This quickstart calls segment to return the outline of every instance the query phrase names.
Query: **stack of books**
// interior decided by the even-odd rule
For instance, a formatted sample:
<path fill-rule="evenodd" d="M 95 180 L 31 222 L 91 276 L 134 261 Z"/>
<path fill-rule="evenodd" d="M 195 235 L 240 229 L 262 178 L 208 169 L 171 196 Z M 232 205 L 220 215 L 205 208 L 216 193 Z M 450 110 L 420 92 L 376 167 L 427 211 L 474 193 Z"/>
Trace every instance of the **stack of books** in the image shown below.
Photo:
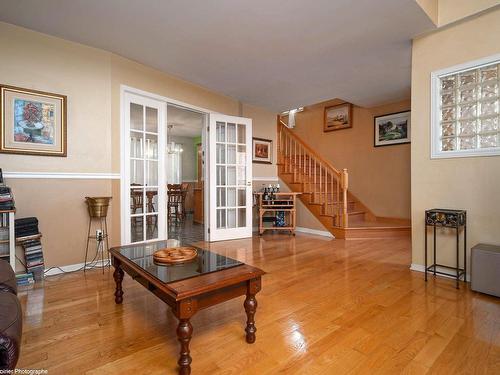
<path fill-rule="evenodd" d="M 27 218 L 21 218 L 15 220 L 15 232 L 16 240 L 23 237 L 34 236 L 39 234 L 38 221 L 36 217 L 29 217 Z"/>
<path fill-rule="evenodd" d="M 20 286 L 24 286 L 33 284 L 35 281 L 32 273 L 24 273 L 20 274 L 16 274 L 17 285 Z"/>
<path fill-rule="evenodd" d="M 22 241 L 21 245 L 23 246 L 25 253 L 26 268 L 27 272 L 32 274 L 36 280 L 40 280 L 42 278 L 44 270 L 44 261 L 41 242 L 40 243 L 40 238 L 33 239 Z"/>
<path fill-rule="evenodd" d="M 0 210 L 13 210 L 14 208 L 14 199 L 10 188 L 6 186 L 0 186 Z"/>

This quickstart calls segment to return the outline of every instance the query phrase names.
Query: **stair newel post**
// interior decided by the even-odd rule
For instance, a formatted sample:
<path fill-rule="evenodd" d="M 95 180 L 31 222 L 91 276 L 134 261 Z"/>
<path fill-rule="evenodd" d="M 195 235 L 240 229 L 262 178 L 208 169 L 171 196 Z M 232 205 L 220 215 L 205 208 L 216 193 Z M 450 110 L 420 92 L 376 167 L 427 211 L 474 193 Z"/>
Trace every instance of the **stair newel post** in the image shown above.
<path fill-rule="evenodd" d="M 344 228 L 348 227 L 347 201 L 348 181 L 348 174 L 347 169 L 343 169 L 342 174 L 342 189 L 343 199 L 342 197 L 343 203 L 343 226 Z"/>

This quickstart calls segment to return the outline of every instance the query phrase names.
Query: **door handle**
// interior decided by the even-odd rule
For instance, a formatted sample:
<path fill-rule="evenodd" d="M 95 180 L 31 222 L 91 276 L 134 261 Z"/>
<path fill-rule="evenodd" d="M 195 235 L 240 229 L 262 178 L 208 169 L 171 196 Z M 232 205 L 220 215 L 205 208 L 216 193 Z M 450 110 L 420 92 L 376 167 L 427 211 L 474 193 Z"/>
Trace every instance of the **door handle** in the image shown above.
<path fill-rule="evenodd" d="M 247 184 L 247 186 L 252 186 L 252 182 L 250 181 L 248 181 Z"/>

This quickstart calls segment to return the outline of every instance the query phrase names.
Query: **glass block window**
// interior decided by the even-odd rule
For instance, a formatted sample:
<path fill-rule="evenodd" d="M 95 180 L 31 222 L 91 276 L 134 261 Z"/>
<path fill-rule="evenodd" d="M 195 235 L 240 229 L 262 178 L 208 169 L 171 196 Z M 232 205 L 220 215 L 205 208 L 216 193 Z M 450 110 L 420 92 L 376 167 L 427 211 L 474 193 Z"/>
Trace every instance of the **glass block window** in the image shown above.
<path fill-rule="evenodd" d="M 433 75 L 433 138 L 432 157 L 438 157 L 469 156 L 496 155 L 500 154 L 500 144 L 499 109 L 500 61 L 498 60 L 462 69 Z"/>

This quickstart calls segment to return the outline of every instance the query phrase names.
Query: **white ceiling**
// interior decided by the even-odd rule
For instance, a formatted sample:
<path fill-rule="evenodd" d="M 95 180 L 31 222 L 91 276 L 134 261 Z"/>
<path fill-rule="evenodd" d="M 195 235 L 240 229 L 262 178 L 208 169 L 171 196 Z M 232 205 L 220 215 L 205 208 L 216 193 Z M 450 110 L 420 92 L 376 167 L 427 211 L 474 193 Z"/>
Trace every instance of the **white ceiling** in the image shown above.
<path fill-rule="evenodd" d="M 204 117 L 202 114 L 192 111 L 174 106 L 168 105 L 167 108 L 167 125 L 174 125 L 170 131 L 169 135 L 181 136 L 186 137 L 192 137 L 190 138 L 201 136 L 204 122 Z"/>
<path fill-rule="evenodd" d="M 365 107 L 410 96 L 411 37 L 435 27 L 415 0 L 199 0 L 150 0 L 134 1 L 112 0 L 0 0 L 0 20 L 114 52 L 248 103 L 279 111 L 338 97 Z"/>

